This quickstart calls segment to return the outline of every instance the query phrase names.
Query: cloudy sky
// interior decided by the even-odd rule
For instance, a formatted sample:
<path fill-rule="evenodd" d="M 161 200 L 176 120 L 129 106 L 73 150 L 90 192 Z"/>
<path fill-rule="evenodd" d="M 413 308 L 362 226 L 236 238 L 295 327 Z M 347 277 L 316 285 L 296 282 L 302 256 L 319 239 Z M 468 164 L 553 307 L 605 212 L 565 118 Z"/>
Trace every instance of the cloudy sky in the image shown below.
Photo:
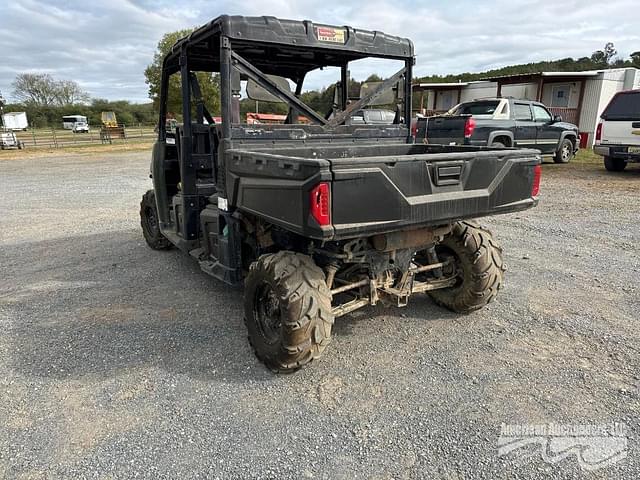
<path fill-rule="evenodd" d="M 151 60 L 157 42 L 164 33 L 201 24 L 223 13 L 250 15 L 268 15 L 377 30 L 411 38 L 415 43 L 417 56 L 416 75 L 457 73 L 467 71 L 479 71 L 510 64 L 551 59 L 586 56 L 609 41 L 613 42 L 622 58 L 640 49 L 640 11 L 638 0 L 565 0 L 561 1 L 499 0 L 422 1 L 412 0 L 369 0 L 363 1 L 319 0 L 192 0 L 115 0 L 103 1 L 43 0 L 3 0 L 0 4 L 0 92 L 11 98 L 11 83 L 18 72 L 46 72 L 59 79 L 74 79 L 94 97 L 147 102 L 147 89 L 142 71 Z"/>

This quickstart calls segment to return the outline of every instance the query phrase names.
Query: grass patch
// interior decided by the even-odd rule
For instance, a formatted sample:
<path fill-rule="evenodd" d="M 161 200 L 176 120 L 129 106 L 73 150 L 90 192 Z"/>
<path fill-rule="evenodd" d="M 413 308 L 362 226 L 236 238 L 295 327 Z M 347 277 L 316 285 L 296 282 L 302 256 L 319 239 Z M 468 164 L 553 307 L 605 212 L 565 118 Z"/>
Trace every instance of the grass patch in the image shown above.
<path fill-rule="evenodd" d="M 581 163 L 598 164 L 603 162 L 602 156 L 595 154 L 591 148 L 587 149 L 581 149 L 572 161 L 573 162 Z"/>

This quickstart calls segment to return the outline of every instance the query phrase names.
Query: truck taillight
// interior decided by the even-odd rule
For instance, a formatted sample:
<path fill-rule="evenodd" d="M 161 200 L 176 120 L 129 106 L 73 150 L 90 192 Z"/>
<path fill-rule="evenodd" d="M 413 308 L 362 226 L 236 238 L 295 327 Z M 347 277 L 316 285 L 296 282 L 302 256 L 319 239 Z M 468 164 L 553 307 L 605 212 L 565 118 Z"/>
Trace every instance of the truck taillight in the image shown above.
<path fill-rule="evenodd" d="M 540 164 L 539 164 L 534 167 L 534 176 L 531 194 L 532 197 L 536 197 L 539 195 L 540 187 L 541 180 L 542 168 Z"/>
<path fill-rule="evenodd" d="M 603 122 L 599 122 L 597 126 L 595 138 L 596 141 L 601 141 L 602 136 Z"/>
<path fill-rule="evenodd" d="M 330 225 L 331 221 L 330 210 L 330 190 L 329 183 L 325 182 L 322 182 L 312 189 L 310 193 L 310 213 L 320 226 L 325 226 Z"/>
<path fill-rule="evenodd" d="M 464 130 L 464 137 L 469 139 L 472 135 L 476 126 L 476 122 L 472 117 L 468 117 L 465 123 Z"/>

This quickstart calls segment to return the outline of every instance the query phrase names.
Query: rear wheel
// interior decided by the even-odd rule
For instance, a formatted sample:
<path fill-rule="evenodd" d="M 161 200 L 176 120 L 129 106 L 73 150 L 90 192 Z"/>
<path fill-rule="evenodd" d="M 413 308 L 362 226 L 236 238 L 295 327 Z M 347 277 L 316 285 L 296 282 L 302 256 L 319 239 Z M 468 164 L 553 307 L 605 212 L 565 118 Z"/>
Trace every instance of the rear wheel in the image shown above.
<path fill-rule="evenodd" d="M 152 249 L 159 250 L 164 250 L 172 248 L 172 244 L 162 234 L 160 230 L 154 191 L 149 189 L 143 196 L 140 206 L 141 225 L 144 237 L 147 243 Z"/>
<path fill-rule="evenodd" d="M 569 139 L 564 139 L 561 143 L 560 147 L 557 151 L 554 157 L 554 163 L 567 163 L 573 158 L 574 154 L 574 146 L 573 142 Z"/>
<path fill-rule="evenodd" d="M 489 146 L 492 148 L 506 148 L 506 144 L 501 141 L 495 141 Z"/>
<path fill-rule="evenodd" d="M 496 296 L 502 284 L 505 269 L 502 258 L 502 249 L 494 239 L 490 231 L 481 227 L 476 223 L 464 221 L 456 223 L 452 231 L 441 243 L 436 246 L 439 261 L 452 260 L 451 265 L 442 271 L 445 276 L 457 274 L 457 282 L 452 287 L 430 291 L 430 295 L 435 302 L 453 311 L 460 313 L 470 313 L 483 307 L 492 301 Z"/>
<path fill-rule="evenodd" d="M 610 156 L 604 156 L 604 163 L 606 170 L 618 172 L 623 170 L 627 167 L 627 162 L 622 159 L 609 157 Z"/>
<path fill-rule="evenodd" d="M 245 283 L 245 321 L 248 331 L 249 341 L 256 355 L 267 367 L 276 372 L 287 373 L 295 371 L 311 361 L 320 357 L 329 343 L 334 319 L 331 306 L 331 293 L 326 284 L 325 274 L 313 261 L 309 256 L 287 251 L 282 251 L 275 254 L 264 255 L 252 264 Z"/>

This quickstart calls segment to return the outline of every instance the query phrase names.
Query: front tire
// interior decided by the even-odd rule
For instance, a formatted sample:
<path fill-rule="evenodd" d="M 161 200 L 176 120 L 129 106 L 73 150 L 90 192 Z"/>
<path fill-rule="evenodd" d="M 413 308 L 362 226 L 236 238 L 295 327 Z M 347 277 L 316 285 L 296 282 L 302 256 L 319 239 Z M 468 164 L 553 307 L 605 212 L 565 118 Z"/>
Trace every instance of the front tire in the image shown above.
<path fill-rule="evenodd" d="M 573 142 L 569 139 L 565 138 L 561 143 L 559 148 L 556 153 L 554 157 L 554 163 L 568 163 L 574 156 L 574 146 Z"/>
<path fill-rule="evenodd" d="M 277 253 L 264 255 L 251 265 L 250 270 L 245 282 L 245 322 L 248 332 L 249 341 L 257 357 L 271 370 L 278 373 L 288 373 L 296 371 L 309 362 L 320 357 L 330 342 L 331 332 L 334 320 L 331 305 L 331 293 L 326 284 L 325 274 L 309 256 L 288 251 L 282 251 Z"/>
<path fill-rule="evenodd" d="M 627 162 L 622 159 L 609 157 L 610 156 L 604 156 L 604 164 L 607 171 L 619 172 L 624 170 L 627 166 Z"/>
<path fill-rule="evenodd" d="M 167 238 L 162 235 L 159 225 L 159 220 L 155 198 L 155 194 L 153 190 L 149 190 L 144 195 L 141 202 L 140 207 L 141 225 L 144 237 L 149 247 L 155 250 L 166 250 L 172 248 L 172 245 Z"/>
<path fill-rule="evenodd" d="M 502 249 L 494 239 L 490 231 L 481 227 L 476 223 L 465 221 L 455 224 L 452 231 L 436 248 L 439 260 L 452 259 L 454 266 L 450 268 L 457 271 L 458 279 L 456 284 L 447 288 L 430 291 L 429 294 L 436 303 L 458 313 L 470 313 L 483 307 L 492 301 L 496 296 L 502 284 L 505 269 L 502 258 Z M 453 273 L 453 271 L 443 271 L 444 275 Z"/>

